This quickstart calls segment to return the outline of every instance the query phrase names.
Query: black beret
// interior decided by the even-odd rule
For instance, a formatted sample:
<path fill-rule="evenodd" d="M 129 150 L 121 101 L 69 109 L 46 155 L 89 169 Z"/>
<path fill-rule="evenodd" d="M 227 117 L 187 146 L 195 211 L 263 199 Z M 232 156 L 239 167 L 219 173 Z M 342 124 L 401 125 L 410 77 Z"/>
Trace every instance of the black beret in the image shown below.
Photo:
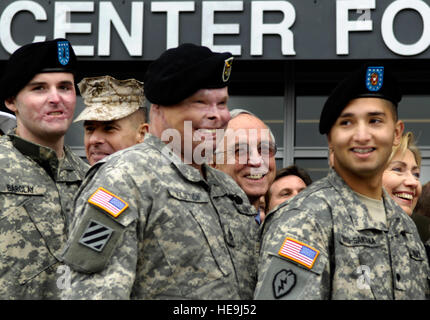
<path fill-rule="evenodd" d="M 32 78 L 38 73 L 53 72 L 69 72 L 74 74 L 76 70 L 77 61 L 75 53 L 69 41 L 65 39 L 60 38 L 54 40 L 27 44 L 16 50 L 10 57 L 5 67 L 0 83 L 0 99 L 1 111 L 12 112 L 3 105 L 5 99 L 15 96 L 21 89 L 25 87 Z"/>
<path fill-rule="evenodd" d="M 363 97 L 371 97 L 385 99 L 391 101 L 396 107 L 400 101 L 402 96 L 396 78 L 392 75 L 387 67 L 380 63 L 378 64 L 366 64 L 352 73 L 337 86 L 325 102 L 320 118 L 319 127 L 320 134 L 327 134 L 343 110 L 352 99 Z"/>
<path fill-rule="evenodd" d="M 209 48 L 192 44 L 183 44 L 175 48 L 166 50 L 158 59 L 151 63 L 144 77 L 144 92 L 147 99 L 152 103 L 168 106 L 179 103 L 193 94 L 200 89 L 205 89 L 222 88 L 228 85 L 230 79 L 231 67 L 233 59 L 232 54 L 227 52 L 223 53 L 218 53 L 212 52 Z"/>

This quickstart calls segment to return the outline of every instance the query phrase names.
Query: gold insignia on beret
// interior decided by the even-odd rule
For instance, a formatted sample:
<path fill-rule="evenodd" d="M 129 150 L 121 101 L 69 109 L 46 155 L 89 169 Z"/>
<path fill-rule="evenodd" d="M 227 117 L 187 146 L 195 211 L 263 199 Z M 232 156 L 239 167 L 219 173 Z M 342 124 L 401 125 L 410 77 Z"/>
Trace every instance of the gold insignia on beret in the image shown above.
<path fill-rule="evenodd" d="M 231 73 L 231 71 L 233 60 L 235 58 L 231 57 L 224 61 L 224 66 L 222 78 L 224 82 L 227 82 L 229 80 Z"/>

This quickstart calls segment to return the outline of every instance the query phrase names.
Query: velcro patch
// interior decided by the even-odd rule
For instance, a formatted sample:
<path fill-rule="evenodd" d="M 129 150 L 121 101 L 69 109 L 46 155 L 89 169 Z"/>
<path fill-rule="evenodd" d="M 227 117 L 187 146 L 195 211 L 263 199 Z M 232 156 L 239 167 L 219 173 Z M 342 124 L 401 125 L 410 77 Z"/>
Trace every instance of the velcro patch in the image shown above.
<path fill-rule="evenodd" d="M 94 220 L 90 220 L 89 224 L 83 233 L 79 241 L 82 245 L 89 247 L 89 248 L 98 252 L 101 252 L 106 244 L 109 240 L 114 230 Z"/>
<path fill-rule="evenodd" d="M 99 187 L 95 193 L 89 198 L 88 202 L 102 209 L 107 212 L 111 215 L 116 218 L 128 207 L 128 203 L 123 200 L 117 196 L 108 191 L 102 187 Z"/>
<path fill-rule="evenodd" d="M 273 280 L 273 285 L 272 283 L 274 296 L 277 300 L 278 299 L 284 296 L 290 292 L 294 287 L 296 283 L 296 274 L 291 270 L 287 270 L 283 269 L 276 274 Z"/>
<path fill-rule="evenodd" d="M 312 268 L 319 254 L 319 250 L 311 247 L 301 242 L 291 238 L 287 237 L 284 242 L 279 251 L 278 254 L 282 256 L 292 260 L 312 270 Z"/>

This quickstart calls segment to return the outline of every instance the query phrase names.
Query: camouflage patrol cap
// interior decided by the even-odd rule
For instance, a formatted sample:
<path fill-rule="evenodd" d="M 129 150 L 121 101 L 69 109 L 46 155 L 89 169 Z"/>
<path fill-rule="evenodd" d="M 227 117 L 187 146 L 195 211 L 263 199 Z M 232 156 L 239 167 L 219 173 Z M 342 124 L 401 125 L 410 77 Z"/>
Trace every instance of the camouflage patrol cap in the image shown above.
<path fill-rule="evenodd" d="M 337 86 L 325 102 L 320 118 L 319 127 L 320 134 L 327 134 L 343 110 L 352 99 L 364 97 L 369 97 L 385 99 L 391 101 L 396 108 L 401 99 L 402 95 L 396 79 L 390 72 L 388 67 L 380 63 L 374 64 L 368 63 L 352 73 Z"/>
<path fill-rule="evenodd" d="M 75 122 L 84 120 L 99 121 L 111 121 L 121 119 L 131 114 L 140 108 L 144 106 L 145 98 L 143 92 L 143 83 L 135 79 L 118 80 L 110 76 L 94 77 L 84 78 L 78 85 L 81 94 L 84 100 L 86 107 L 74 121 Z"/>
<path fill-rule="evenodd" d="M 2 77 L 0 81 L 0 99 L 1 111 L 12 113 L 3 104 L 5 99 L 15 96 L 21 89 L 25 87 L 28 83 L 36 74 L 50 72 L 64 72 L 75 73 L 77 66 L 77 59 L 71 44 L 67 39 L 59 38 L 54 40 L 27 44 L 16 50 L 10 57 L 7 63 Z"/>
<path fill-rule="evenodd" d="M 150 65 L 145 75 L 145 97 L 152 103 L 167 106 L 176 104 L 187 98 L 200 89 L 210 89 L 226 87 L 229 83 L 233 59 L 232 54 L 228 52 L 220 53 L 213 52 L 207 47 L 187 43 L 181 45 L 176 48 L 169 49 Z"/>

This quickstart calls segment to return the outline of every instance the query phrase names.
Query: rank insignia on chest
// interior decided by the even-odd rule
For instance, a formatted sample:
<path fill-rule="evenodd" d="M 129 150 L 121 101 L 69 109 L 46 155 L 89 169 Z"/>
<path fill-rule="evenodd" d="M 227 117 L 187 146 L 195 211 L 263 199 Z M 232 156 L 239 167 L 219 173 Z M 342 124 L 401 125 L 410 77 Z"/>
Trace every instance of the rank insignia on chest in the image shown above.
<path fill-rule="evenodd" d="M 102 187 L 99 187 L 95 193 L 88 199 L 88 202 L 102 209 L 107 212 L 115 218 L 116 218 L 128 207 L 128 203 L 123 200 L 119 197 L 110 192 Z"/>
<path fill-rule="evenodd" d="M 282 256 L 292 260 L 312 270 L 312 268 L 319 254 L 319 250 L 311 247 L 310 246 L 289 237 L 287 237 L 284 242 L 279 251 L 278 254 Z"/>

